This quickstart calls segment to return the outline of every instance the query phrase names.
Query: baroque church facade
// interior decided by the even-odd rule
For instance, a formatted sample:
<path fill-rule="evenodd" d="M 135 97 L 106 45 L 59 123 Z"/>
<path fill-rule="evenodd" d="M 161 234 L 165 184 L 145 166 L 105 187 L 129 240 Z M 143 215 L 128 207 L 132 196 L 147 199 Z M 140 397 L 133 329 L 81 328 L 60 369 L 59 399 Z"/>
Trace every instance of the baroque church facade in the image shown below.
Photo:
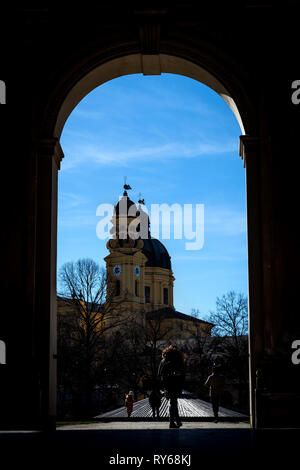
<path fill-rule="evenodd" d="M 124 191 L 123 195 L 115 206 L 112 221 L 111 237 L 106 244 L 109 253 L 104 259 L 106 265 L 107 299 L 106 306 L 96 305 L 102 318 L 101 325 L 108 327 L 105 335 L 109 335 L 117 329 L 122 328 L 123 321 L 128 322 L 131 318 L 150 333 L 154 328 L 163 345 L 176 342 L 180 344 L 200 336 L 211 336 L 211 331 L 213 324 L 187 314 L 177 311 L 174 306 L 173 293 L 175 278 L 172 269 L 171 258 L 166 248 L 160 240 L 151 237 L 149 216 L 143 208 L 144 201 L 140 199 L 136 205 L 129 197 L 127 191 L 130 185 L 124 185 Z M 80 297 L 74 301 L 68 298 L 57 296 L 57 313 L 66 317 L 71 316 L 77 311 L 79 301 L 84 311 L 85 299 Z"/>
<path fill-rule="evenodd" d="M 144 201 L 140 199 L 137 205 L 130 199 L 127 192 L 131 187 L 125 184 L 123 195 L 115 206 L 112 221 L 111 237 L 107 243 L 108 254 L 104 259 L 106 264 L 108 291 L 113 293 L 113 300 L 117 309 L 120 304 L 125 313 L 134 315 L 138 322 L 145 326 L 149 326 L 149 323 L 156 320 L 160 321 L 165 332 L 164 339 L 169 342 L 175 339 L 184 340 L 192 339 L 194 333 L 205 335 L 211 335 L 212 324 L 177 311 L 174 306 L 173 293 L 175 278 L 172 269 L 171 258 L 166 248 L 161 241 L 151 236 L 150 221 L 147 212 L 143 209 Z"/>

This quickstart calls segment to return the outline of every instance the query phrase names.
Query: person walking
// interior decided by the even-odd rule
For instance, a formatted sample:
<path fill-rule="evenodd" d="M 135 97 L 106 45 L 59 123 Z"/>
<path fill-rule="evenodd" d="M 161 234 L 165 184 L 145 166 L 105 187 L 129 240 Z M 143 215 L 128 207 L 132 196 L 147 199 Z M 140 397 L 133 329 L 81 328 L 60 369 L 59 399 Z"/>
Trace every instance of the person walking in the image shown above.
<path fill-rule="evenodd" d="M 175 345 L 170 345 L 162 351 L 162 359 L 159 366 L 158 375 L 170 401 L 169 410 L 170 419 L 169 426 L 171 428 L 178 428 L 183 425 L 179 417 L 177 399 L 181 395 L 184 382 L 184 366 L 182 354 Z"/>
<path fill-rule="evenodd" d="M 213 412 L 215 419 L 215 423 L 219 422 L 218 421 L 218 414 L 219 410 L 220 398 L 223 388 L 224 384 L 224 379 L 223 377 L 218 370 L 217 366 L 213 366 L 211 376 L 210 374 L 205 383 L 205 387 L 209 387 L 209 392 L 212 406 Z"/>
<path fill-rule="evenodd" d="M 133 410 L 133 403 L 134 401 L 133 397 L 134 395 L 133 391 L 129 391 L 125 398 L 125 405 L 127 412 L 127 414 L 129 419 L 131 415 Z"/>
<path fill-rule="evenodd" d="M 158 418 L 159 418 L 159 411 L 161 403 L 161 398 L 162 396 L 159 387 L 156 385 L 155 385 L 150 393 L 149 398 L 149 403 L 152 409 L 153 417 L 153 419 Z"/>

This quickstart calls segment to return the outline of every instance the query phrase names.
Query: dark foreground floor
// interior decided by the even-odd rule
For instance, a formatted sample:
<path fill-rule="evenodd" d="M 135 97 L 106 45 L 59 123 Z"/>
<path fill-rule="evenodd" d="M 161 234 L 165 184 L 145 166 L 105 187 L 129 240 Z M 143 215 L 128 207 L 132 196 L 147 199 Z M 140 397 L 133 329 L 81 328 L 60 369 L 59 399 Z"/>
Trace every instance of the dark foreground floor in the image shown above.
<path fill-rule="evenodd" d="M 242 468 L 248 464 L 252 464 L 252 468 L 261 468 L 262 463 L 268 464 L 264 468 L 286 468 L 293 462 L 297 462 L 299 458 L 300 440 L 300 429 L 277 430 L 225 429 L 217 429 L 193 429 L 119 430 L 90 430 L 58 431 L 51 433 L 0 433 L 0 453 L 1 463 L 8 462 L 2 468 L 20 469 L 25 467 L 32 468 L 89 468 L 98 469 L 109 468 L 113 469 L 132 468 L 150 469 L 155 468 L 167 469 L 172 468 L 205 468 L 223 468 L 224 464 L 229 465 L 231 469 Z M 154 456 L 166 456 L 164 460 Z"/>

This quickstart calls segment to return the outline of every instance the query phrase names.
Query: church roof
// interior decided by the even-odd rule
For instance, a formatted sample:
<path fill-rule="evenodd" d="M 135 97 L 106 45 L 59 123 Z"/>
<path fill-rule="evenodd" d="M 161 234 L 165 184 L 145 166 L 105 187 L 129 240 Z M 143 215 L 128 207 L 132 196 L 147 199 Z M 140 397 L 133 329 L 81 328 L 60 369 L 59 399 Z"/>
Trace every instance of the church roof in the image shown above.
<path fill-rule="evenodd" d="M 146 319 L 149 320 L 153 320 L 157 318 L 158 317 L 165 319 L 169 318 L 178 319 L 186 321 L 190 321 L 204 323 L 208 324 L 213 326 L 213 323 L 208 322 L 197 318 L 193 316 L 182 313 L 171 308 L 165 308 L 157 310 L 156 310 L 146 313 Z"/>
<path fill-rule="evenodd" d="M 58 307 L 64 305 L 73 307 L 77 306 L 77 301 L 70 297 L 63 297 L 59 295 L 57 295 L 57 297 Z M 90 309 L 99 312 L 103 313 L 105 312 L 105 308 L 104 304 L 97 303 L 93 302 L 85 302 L 85 305 Z"/>
<path fill-rule="evenodd" d="M 142 253 L 147 257 L 147 261 L 145 265 L 147 267 L 159 267 L 167 269 L 171 269 L 171 259 L 169 254 L 167 250 L 163 244 L 157 239 L 153 238 L 144 239 L 144 245 L 142 249 Z"/>

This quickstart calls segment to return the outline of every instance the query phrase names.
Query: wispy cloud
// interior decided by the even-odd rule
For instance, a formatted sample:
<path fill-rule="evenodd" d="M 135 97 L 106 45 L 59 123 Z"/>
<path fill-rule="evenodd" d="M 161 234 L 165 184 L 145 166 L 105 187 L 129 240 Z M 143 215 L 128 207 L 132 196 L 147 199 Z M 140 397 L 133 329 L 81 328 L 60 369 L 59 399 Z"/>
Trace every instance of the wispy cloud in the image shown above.
<path fill-rule="evenodd" d="M 209 206 L 209 205 L 205 207 L 205 215 L 204 219 L 205 229 L 205 233 L 217 233 L 225 235 L 230 236 L 245 234 L 247 230 L 246 214 L 242 211 L 234 209 L 214 206 Z"/>
<path fill-rule="evenodd" d="M 62 169 L 73 168 L 82 163 L 93 163 L 99 165 L 127 165 L 134 161 L 141 162 L 159 160 L 166 160 L 184 158 L 209 157 L 216 155 L 221 155 L 229 152 L 233 152 L 237 150 L 237 144 L 235 138 L 224 142 L 201 142 L 196 144 L 192 143 L 174 142 L 166 143 L 159 145 L 148 145 L 140 146 L 126 150 L 122 149 L 114 149 L 110 148 L 109 150 L 93 144 L 84 145 L 80 144 L 68 149 L 68 156 L 62 164 Z M 71 161 L 67 162 L 68 158 Z"/>
<path fill-rule="evenodd" d="M 72 114 L 73 114 L 73 116 L 86 119 L 94 119 L 98 120 L 99 119 L 103 119 L 105 116 L 106 115 L 102 112 L 98 110 L 92 110 L 94 109 L 87 110 L 89 109 L 83 109 L 75 108 L 75 109 Z"/>
<path fill-rule="evenodd" d="M 229 237 L 243 235 L 247 233 L 246 219 L 246 215 L 243 211 L 228 207 L 220 207 L 207 205 L 204 205 L 204 238 L 212 235 Z M 171 231 L 177 232 L 184 234 L 184 225 L 183 227 L 184 219 L 183 214 L 184 210 L 181 205 L 182 210 L 173 213 L 171 220 Z M 161 227 L 162 219 L 158 220 L 152 220 L 151 226 L 154 233 L 161 233 Z M 189 222 L 191 226 L 195 225 L 195 207 L 193 207 L 192 218 Z M 151 210 L 149 210 L 150 219 L 151 221 Z M 202 223 L 200 219 L 198 222 Z"/>
<path fill-rule="evenodd" d="M 72 192 L 59 192 L 58 215 L 58 228 L 75 227 L 77 228 L 82 227 L 87 227 L 96 226 L 97 220 L 95 216 L 95 212 L 87 208 L 89 201 L 81 194 L 76 194 Z"/>
<path fill-rule="evenodd" d="M 81 195 L 73 193 L 67 192 L 59 192 L 59 205 L 63 207 L 66 211 L 66 209 L 71 209 L 79 206 L 87 202 L 85 198 Z"/>
<path fill-rule="evenodd" d="M 244 253 L 242 253 L 239 255 L 232 256 L 228 255 L 216 254 L 207 255 L 200 253 L 196 255 L 191 253 L 192 254 L 173 255 L 172 258 L 173 261 L 186 261 L 190 262 L 197 261 L 197 262 L 202 261 L 223 262 L 227 263 L 228 261 L 229 263 L 238 261 L 245 260 L 247 259 Z"/>
<path fill-rule="evenodd" d="M 205 86 L 194 81 L 198 92 L 195 100 L 195 94 L 191 93 L 186 93 L 186 84 L 190 87 L 193 83 L 190 78 L 181 77 L 182 85 L 185 89 L 185 94 L 180 93 L 181 89 L 177 87 L 163 86 L 163 82 L 170 83 L 173 79 L 178 82 L 178 77 L 174 77 L 163 74 L 160 78 L 161 86 L 157 86 L 157 82 L 152 84 L 148 81 L 147 87 L 144 87 L 146 78 L 142 78 L 144 84 L 141 88 L 136 81 L 130 85 L 130 80 L 125 86 L 123 77 L 123 83 L 116 81 L 113 88 L 108 83 L 101 87 L 101 96 L 102 100 L 97 103 L 100 109 L 109 102 L 111 104 L 110 111 L 112 115 L 117 115 L 117 108 L 121 109 L 124 107 L 130 112 L 137 113 L 142 104 L 143 108 L 151 107 L 152 109 L 159 108 L 166 112 L 170 111 L 193 112 L 204 115 L 217 116 L 217 112 L 203 96 L 200 89 Z M 95 101 L 93 104 L 91 117 L 97 118 L 102 116 L 101 111 L 95 109 Z M 88 116 L 89 110 L 83 109 L 82 117 Z M 222 98 L 216 93 L 216 100 L 222 101 Z M 88 101 L 84 106 L 88 106 L 90 102 Z M 115 104 L 119 105 L 116 108 Z"/>
<path fill-rule="evenodd" d="M 65 127 L 63 131 L 61 142 L 64 147 L 65 145 L 65 140 L 68 140 L 69 137 L 76 139 L 87 139 L 92 140 L 96 137 L 95 136 L 92 132 L 84 130 L 72 129 Z"/>
<path fill-rule="evenodd" d="M 96 225 L 98 221 L 95 215 L 92 211 L 86 210 L 80 210 L 73 211 L 65 211 L 58 216 L 58 225 L 59 229 L 62 228 L 72 228 L 91 227 L 95 227 L 96 231 Z"/>

